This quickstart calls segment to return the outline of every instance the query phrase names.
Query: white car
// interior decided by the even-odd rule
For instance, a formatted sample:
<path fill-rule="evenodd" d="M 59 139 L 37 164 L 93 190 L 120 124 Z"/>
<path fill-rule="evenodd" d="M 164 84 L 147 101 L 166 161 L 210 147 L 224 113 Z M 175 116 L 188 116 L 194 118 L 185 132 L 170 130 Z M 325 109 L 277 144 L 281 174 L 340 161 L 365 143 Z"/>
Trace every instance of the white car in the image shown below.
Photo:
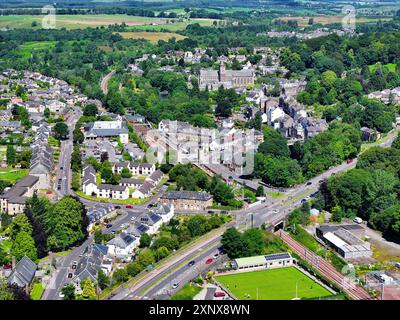
<path fill-rule="evenodd" d="M 60 298 L 64 298 L 65 296 L 60 290 L 59 296 Z"/>
<path fill-rule="evenodd" d="M 174 289 L 178 288 L 179 284 L 179 281 L 177 281 L 172 284 L 172 288 Z"/>

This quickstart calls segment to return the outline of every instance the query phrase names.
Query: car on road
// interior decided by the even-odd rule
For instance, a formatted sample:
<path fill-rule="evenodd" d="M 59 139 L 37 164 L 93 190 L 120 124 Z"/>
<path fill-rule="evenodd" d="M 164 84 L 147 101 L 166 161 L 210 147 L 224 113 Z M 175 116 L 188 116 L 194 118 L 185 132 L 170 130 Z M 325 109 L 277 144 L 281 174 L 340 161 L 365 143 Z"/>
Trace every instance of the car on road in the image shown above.
<path fill-rule="evenodd" d="M 347 164 L 349 164 L 353 162 L 353 159 L 349 159 L 345 162 L 347 162 Z"/>
<path fill-rule="evenodd" d="M 179 284 L 179 281 L 175 281 L 172 285 L 171 287 L 174 289 L 178 288 Z"/>
<path fill-rule="evenodd" d="M 211 264 L 214 260 L 213 258 L 208 258 L 205 263 L 207 264 Z"/>
<path fill-rule="evenodd" d="M 73 273 L 68 273 L 68 276 L 66 277 L 71 278 L 73 277 Z"/>
<path fill-rule="evenodd" d="M 60 298 L 64 298 L 65 296 L 60 290 L 59 296 Z"/>
<path fill-rule="evenodd" d="M 358 224 L 360 224 L 364 221 L 359 217 L 355 217 L 353 221 Z"/>
<path fill-rule="evenodd" d="M 219 257 L 219 253 L 217 253 L 213 255 L 213 258 L 216 259 Z"/>
<path fill-rule="evenodd" d="M 121 206 L 117 206 L 119 205 L 113 207 L 116 209 L 121 209 Z"/>
<path fill-rule="evenodd" d="M 209 210 L 208 209 L 207 213 L 211 214 L 215 212 L 211 210 Z"/>
<path fill-rule="evenodd" d="M 319 180 L 319 184 L 321 184 L 325 182 L 325 180 L 323 179 L 321 180 Z"/>
<path fill-rule="evenodd" d="M 308 186 L 308 185 L 312 185 L 312 183 L 313 182 L 309 181 L 305 184 Z"/>
<path fill-rule="evenodd" d="M 106 227 L 108 229 L 112 227 L 112 224 L 107 224 Z"/>
<path fill-rule="evenodd" d="M 395 267 L 398 268 L 400 268 L 400 263 L 398 261 L 396 264 L 395 262 Z"/>
<path fill-rule="evenodd" d="M 224 297 L 227 295 L 223 292 L 220 292 L 218 291 L 214 293 L 214 297 Z"/>
<path fill-rule="evenodd" d="M 195 260 L 191 260 L 188 264 L 189 267 L 193 266 L 195 264 Z"/>
<path fill-rule="evenodd" d="M 61 166 L 60 169 L 61 170 L 65 169 Z"/>
<path fill-rule="evenodd" d="M 222 255 L 226 254 L 226 252 L 223 247 L 219 247 L 218 250 L 219 250 L 219 254 Z"/>
<path fill-rule="evenodd" d="M 133 206 L 131 205 L 126 205 L 125 208 L 129 209 L 133 209 Z"/>
<path fill-rule="evenodd" d="M 150 205 L 149 203 L 147 207 L 150 208 L 154 206 L 151 202 Z"/>

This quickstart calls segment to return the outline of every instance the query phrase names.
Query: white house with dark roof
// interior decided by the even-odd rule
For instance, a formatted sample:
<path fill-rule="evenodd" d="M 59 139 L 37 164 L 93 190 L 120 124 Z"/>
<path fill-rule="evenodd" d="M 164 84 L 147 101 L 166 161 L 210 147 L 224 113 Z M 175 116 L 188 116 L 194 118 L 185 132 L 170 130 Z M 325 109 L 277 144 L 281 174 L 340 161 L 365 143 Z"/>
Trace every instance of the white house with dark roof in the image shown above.
<path fill-rule="evenodd" d="M 132 188 L 136 189 L 139 188 L 144 184 L 145 180 L 140 179 L 126 178 L 121 178 L 120 185 L 130 187 L 128 188 Z"/>
<path fill-rule="evenodd" d="M 96 182 L 96 172 L 94 168 L 90 165 L 88 165 L 83 168 L 82 177 L 82 186 L 83 192 L 87 195 L 91 196 L 93 195 L 97 195 L 98 191 L 98 188 Z"/>
<path fill-rule="evenodd" d="M 148 234 L 154 234 L 158 232 L 159 228 L 162 226 L 163 222 L 162 217 L 159 215 L 153 212 L 149 211 L 149 212 L 144 213 L 139 217 L 138 221 L 140 221 L 140 223 L 146 224 L 149 228 Z"/>
<path fill-rule="evenodd" d="M 126 233 L 121 233 L 117 235 L 107 243 L 108 251 L 108 255 L 122 260 L 127 261 L 131 260 L 134 250 L 139 246 L 140 240 L 139 238 Z"/>
<path fill-rule="evenodd" d="M 151 175 L 146 178 L 146 181 L 150 183 L 151 185 L 155 186 L 161 181 L 163 176 L 163 172 L 160 170 L 155 170 Z"/>
<path fill-rule="evenodd" d="M 98 190 L 97 196 L 101 198 L 105 198 L 118 199 L 125 200 L 129 198 L 129 188 L 125 186 L 118 185 L 104 184 L 100 184 L 97 186 Z"/>
<path fill-rule="evenodd" d="M 139 189 L 134 190 L 131 196 L 133 197 L 131 198 L 138 198 L 143 199 L 149 197 L 153 188 L 153 187 L 149 182 L 145 181 L 139 188 Z"/>
<path fill-rule="evenodd" d="M 174 205 L 172 204 L 160 204 L 153 212 L 160 216 L 165 224 L 166 224 L 171 220 L 174 215 Z"/>

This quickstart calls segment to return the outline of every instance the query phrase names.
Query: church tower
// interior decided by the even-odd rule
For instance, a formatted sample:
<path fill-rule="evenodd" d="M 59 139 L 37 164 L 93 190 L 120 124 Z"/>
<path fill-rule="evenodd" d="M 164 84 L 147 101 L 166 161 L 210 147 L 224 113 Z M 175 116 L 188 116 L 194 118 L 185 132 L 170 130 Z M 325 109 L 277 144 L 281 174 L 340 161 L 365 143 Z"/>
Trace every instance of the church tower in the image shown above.
<path fill-rule="evenodd" d="M 225 63 L 221 61 L 219 68 L 219 82 L 225 82 L 226 80 L 226 74 Z"/>

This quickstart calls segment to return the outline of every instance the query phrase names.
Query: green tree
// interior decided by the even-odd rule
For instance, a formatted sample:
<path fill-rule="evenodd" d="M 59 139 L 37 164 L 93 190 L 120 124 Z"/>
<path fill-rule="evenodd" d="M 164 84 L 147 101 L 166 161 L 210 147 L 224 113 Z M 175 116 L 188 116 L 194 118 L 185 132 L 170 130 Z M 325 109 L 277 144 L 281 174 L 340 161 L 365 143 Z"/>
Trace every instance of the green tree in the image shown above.
<path fill-rule="evenodd" d="M 235 228 L 231 227 L 224 232 L 224 233 L 221 240 L 223 247 L 231 259 L 238 258 L 242 256 L 246 249 L 245 244 L 242 240 L 241 234 Z"/>
<path fill-rule="evenodd" d="M 146 233 L 143 233 L 140 238 L 140 242 L 139 247 L 142 248 L 149 247 L 151 243 L 151 236 Z"/>
<path fill-rule="evenodd" d="M 46 107 L 44 110 L 43 114 L 45 118 L 49 118 L 50 116 L 50 109 Z"/>
<path fill-rule="evenodd" d="M 61 293 L 64 295 L 63 300 L 75 300 L 75 289 L 74 285 L 70 283 L 71 284 L 69 284 L 65 286 L 61 289 Z"/>
<path fill-rule="evenodd" d="M 166 257 L 170 254 L 170 252 L 166 247 L 162 246 L 157 249 L 154 254 L 156 261 L 158 261 Z"/>
<path fill-rule="evenodd" d="M 15 256 L 16 260 L 19 261 L 25 256 L 29 257 L 32 261 L 36 262 L 38 258 L 37 255 L 37 251 L 34 240 L 30 234 L 28 232 L 24 231 L 20 231 L 16 236 L 11 248 L 11 252 L 13 256 Z"/>
<path fill-rule="evenodd" d="M 12 291 L 9 287 L 7 281 L 4 279 L 0 279 L 0 301 L 13 300 L 14 300 L 14 296 Z"/>
<path fill-rule="evenodd" d="M 12 165 L 16 163 L 17 158 L 16 154 L 16 150 L 15 150 L 14 146 L 10 145 L 7 146 L 6 154 L 7 164 Z"/>
<path fill-rule="evenodd" d="M 98 275 L 97 279 L 98 285 L 101 290 L 103 290 L 109 286 L 109 279 L 102 269 L 99 269 L 98 271 Z"/>
<path fill-rule="evenodd" d="M 337 205 L 332 209 L 331 216 L 331 220 L 334 222 L 340 223 L 342 219 L 342 213 L 341 208 Z"/>
<path fill-rule="evenodd" d="M 93 117 L 97 116 L 98 112 L 98 109 L 96 105 L 94 104 L 88 104 L 84 107 L 83 114 L 85 116 Z"/>
<path fill-rule="evenodd" d="M 132 174 L 130 172 L 128 168 L 123 168 L 121 172 L 121 177 L 124 178 L 131 178 Z"/>
<path fill-rule="evenodd" d="M 31 235 L 33 230 L 28 218 L 25 214 L 18 214 L 14 219 L 11 225 L 10 226 L 10 237 L 13 242 L 16 238 L 19 233 L 23 231 Z"/>
<path fill-rule="evenodd" d="M 88 279 L 81 281 L 80 286 L 81 284 L 82 293 L 82 297 L 86 300 L 97 300 L 98 298 L 95 287 L 91 279 L 90 278 L 86 278 Z"/>
<path fill-rule="evenodd" d="M 121 283 L 126 282 L 129 278 L 129 276 L 126 269 L 118 269 L 116 270 L 115 270 L 112 277 L 113 277 L 113 281 L 116 283 Z"/>
<path fill-rule="evenodd" d="M 54 132 L 54 137 L 59 140 L 62 140 L 67 139 L 69 133 L 69 129 L 67 125 L 66 124 L 62 122 L 57 122 L 53 128 Z"/>
<path fill-rule="evenodd" d="M 65 249 L 74 244 L 84 239 L 87 234 L 84 217 L 87 220 L 82 204 L 73 198 L 67 196 L 58 201 L 49 211 L 46 217 L 46 231 L 49 236 L 48 243 L 48 250 L 56 250 L 54 251 Z M 51 234 L 52 238 L 49 238 Z"/>

